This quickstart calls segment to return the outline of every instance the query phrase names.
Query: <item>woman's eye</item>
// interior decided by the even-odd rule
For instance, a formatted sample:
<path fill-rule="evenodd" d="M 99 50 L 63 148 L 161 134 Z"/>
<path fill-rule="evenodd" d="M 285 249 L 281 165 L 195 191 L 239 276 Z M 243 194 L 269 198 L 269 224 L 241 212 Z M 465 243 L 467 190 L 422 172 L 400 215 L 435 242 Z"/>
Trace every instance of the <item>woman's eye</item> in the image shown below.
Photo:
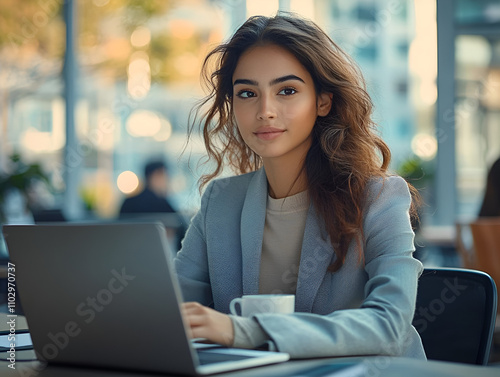
<path fill-rule="evenodd" d="M 296 90 L 293 88 L 283 88 L 278 94 L 287 96 L 292 95 L 296 93 Z"/>
<path fill-rule="evenodd" d="M 256 95 L 252 92 L 247 90 L 243 90 L 237 93 L 237 95 L 238 97 L 243 98 L 250 98 L 255 96 Z"/>

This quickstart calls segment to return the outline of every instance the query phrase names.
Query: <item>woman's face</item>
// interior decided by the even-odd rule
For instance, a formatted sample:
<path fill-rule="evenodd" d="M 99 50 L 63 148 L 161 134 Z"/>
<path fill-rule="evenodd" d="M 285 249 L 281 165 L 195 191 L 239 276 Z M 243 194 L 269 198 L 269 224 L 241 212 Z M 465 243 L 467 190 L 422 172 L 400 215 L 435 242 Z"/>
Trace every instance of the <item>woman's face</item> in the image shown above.
<path fill-rule="evenodd" d="M 233 75 L 233 97 L 232 101 L 234 114 L 240 134 L 247 145 L 265 161 L 271 159 L 290 163 L 301 163 L 310 147 L 312 138 L 312 132 L 317 116 L 326 116 L 331 108 L 331 95 L 324 93 L 317 96 L 312 78 L 310 74 L 294 55 L 279 46 L 270 44 L 251 48 L 241 55 Z"/>

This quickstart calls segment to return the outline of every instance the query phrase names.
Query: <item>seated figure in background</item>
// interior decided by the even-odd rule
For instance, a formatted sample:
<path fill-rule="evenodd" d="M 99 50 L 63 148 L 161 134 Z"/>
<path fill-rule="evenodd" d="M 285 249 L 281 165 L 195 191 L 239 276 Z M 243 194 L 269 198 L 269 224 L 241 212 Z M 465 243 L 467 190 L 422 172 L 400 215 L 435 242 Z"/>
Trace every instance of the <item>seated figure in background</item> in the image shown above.
<path fill-rule="evenodd" d="M 166 165 L 161 161 L 154 161 L 147 164 L 144 169 L 145 183 L 145 187 L 139 194 L 125 199 L 120 210 L 120 214 L 129 213 L 172 212 L 176 212 L 166 198 L 167 194 L 167 186 L 168 178 Z"/>
<path fill-rule="evenodd" d="M 485 193 L 481 207 L 479 213 L 479 217 L 500 217 L 500 158 L 498 158 L 493 164 L 488 173 L 486 185 Z"/>
<path fill-rule="evenodd" d="M 122 204 L 119 215 L 120 219 L 155 221 L 160 220 L 163 222 L 171 239 L 175 238 L 175 243 L 176 250 L 180 249 L 181 241 L 184 236 L 186 227 L 182 218 L 172 206 L 167 199 L 168 189 L 168 173 L 166 164 L 162 161 L 152 161 L 147 163 L 144 169 L 145 185 L 143 190 L 138 194 L 134 196 L 126 198 Z M 166 217 L 161 219 L 150 214 L 160 214 L 163 213 L 173 215 L 167 219 Z"/>

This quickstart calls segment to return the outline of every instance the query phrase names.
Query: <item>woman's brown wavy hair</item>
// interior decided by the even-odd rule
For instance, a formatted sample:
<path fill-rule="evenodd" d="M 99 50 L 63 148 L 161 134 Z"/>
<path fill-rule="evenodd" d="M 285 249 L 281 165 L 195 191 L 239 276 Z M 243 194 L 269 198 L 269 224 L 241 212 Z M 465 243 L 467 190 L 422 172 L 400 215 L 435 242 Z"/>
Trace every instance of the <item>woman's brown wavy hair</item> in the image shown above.
<path fill-rule="evenodd" d="M 339 47 L 313 22 L 288 14 L 279 14 L 273 17 L 255 16 L 250 18 L 241 26 L 227 43 L 218 46 L 207 55 L 202 68 L 202 76 L 210 91 L 195 109 L 195 116 L 189 128 L 190 136 L 200 113 L 203 112 L 201 126 L 209 160 L 215 161 L 216 166 L 213 172 L 202 177 L 200 181 L 200 188 L 222 172 L 224 166 L 229 166 L 238 174 L 254 171 L 262 166 L 262 159 L 244 143 L 234 119 L 232 105 L 233 90 L 232 77 L 239 59 L 243 52 L 256 45 L 277 45 L 290 51 L 308 71 L 312 77 L 317 95 L 324 92 L 333 94 L 332 108 L 327 116 L 317 118 L 313 131 L 312 145 L 306 157 L 305 164 L 309 196 L 317 212 L 324 221 L 337 257 L 328 270 L 335 271 L 341 268 L 345 260 L 349 245 L 354 238 L 361 247 L 363 212 L 368 181 L 374 177 L 386 177 L 391 156 L 389 148 L 377 134 L 371 117 L 372 103 L 366 89 L 364 80 L 355 62 Z M 362 248 L 358 247 L 361 261 L 363 258 Z M 410 186 L 411 191 L 416 194 L 415 190 Z M 202 111 L 209 104 L 208 110 Z"/>

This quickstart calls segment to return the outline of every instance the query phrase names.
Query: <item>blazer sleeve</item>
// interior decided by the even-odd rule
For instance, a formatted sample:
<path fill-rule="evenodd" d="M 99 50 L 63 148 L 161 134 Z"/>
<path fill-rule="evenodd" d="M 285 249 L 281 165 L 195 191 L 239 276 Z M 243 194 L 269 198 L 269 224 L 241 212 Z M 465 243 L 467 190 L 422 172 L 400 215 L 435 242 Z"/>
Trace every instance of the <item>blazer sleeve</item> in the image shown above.
<path fill-rule="evenodd" d="M 181 249 L 177 254 L 174 260 L 174 264 L 184 301 L 196 301 L 206 306 L 213 306 L 213 300 L 210 282 L 208 262 L 205 235 L 205 216 L 210 196 L 213 186 L 213 182 L 211 182 L 202 197 L 201 204 L 201 208 L 193 218 L 183 240 Z"/>
<path fill-rule="evenodd" d="M 289 353 L 293 358 L 328 356 L 367 355 L 371 354 L 384 355 L 408 355 L 408 349 L 417 350 L 417 355 L 411 356 L 425 358 L 417 333 L 411 324 L 414 313 L 418 278 L 423 268 L 421 263 L 412 256 L 414 249 L 413 241 L 414 235 L 410 224 L 409 211 L 411 199 L 406 181 L 399 177 L 390 177 L 373 183 L 370 187 L 364 220 L 365 260 L 364 268 L 368 277 L 365 287 L 365 297 L 361 307 L 353 309 L 338 310 L 326 315 L 306 313 L 280 314 L 258 314 L 254 317 L 274 342 L 278 350 Z"/>

